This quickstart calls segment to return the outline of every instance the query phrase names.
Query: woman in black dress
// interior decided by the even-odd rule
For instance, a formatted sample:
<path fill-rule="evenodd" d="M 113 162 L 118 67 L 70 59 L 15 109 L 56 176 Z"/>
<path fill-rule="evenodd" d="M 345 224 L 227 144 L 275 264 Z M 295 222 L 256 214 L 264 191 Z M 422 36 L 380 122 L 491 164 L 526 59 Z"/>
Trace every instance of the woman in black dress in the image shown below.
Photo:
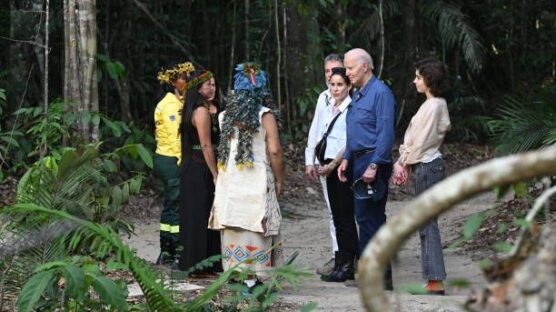
<path fill-rule="evenodd" d="M 215 79 L 210 71 L 200 70 L 194 72 L 192 78 L 188 83 L 188 90 L 185 102 L 185 110 L 181 126 L 182 154 L 181 173 L 180 244 L 182 248 L 179 263 L 179 270 L 189 270 L 192 266 L 209 257 L 220 254 L 220 232 L 207 229 L 210 211 L 213 203 L 215 183 L 218 174 L 214 147 L 218 145 L 219 131 L 217 116 L 219 112 L 218 103 L 215 99 L 216 90 Z M 199 273 L 212 273 L 222 271 L 220 261 L 215 261 L 211 267 L 195 271 Z"/>

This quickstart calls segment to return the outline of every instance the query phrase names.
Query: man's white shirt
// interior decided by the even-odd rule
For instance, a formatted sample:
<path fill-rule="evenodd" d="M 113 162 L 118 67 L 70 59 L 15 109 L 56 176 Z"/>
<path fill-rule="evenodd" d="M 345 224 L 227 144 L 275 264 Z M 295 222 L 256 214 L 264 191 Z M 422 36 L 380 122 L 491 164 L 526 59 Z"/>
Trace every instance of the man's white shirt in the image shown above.
<path fill-rule="evenodd" d="M 305 150 L 305 166 L 314 165 L 316 161 L 314 151 L 315 147 L 319 140 L 322 135 L 321 130 L 325 125 L 328 121 L 326 118 L 327 113 L 326 110 L 327 106 L 334 101 L 328 88 L 319 94 L 313 118 L 309 132 L 307 142 L 307 146 Z"/>

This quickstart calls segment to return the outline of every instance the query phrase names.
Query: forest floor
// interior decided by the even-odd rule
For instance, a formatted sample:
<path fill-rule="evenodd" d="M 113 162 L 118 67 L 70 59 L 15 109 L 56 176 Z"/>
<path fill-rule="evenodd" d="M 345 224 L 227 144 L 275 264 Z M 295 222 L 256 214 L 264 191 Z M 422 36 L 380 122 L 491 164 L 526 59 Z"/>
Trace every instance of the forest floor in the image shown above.
<path fill-rule="evenodd" d="M 495 239 L 502 240 L 507 239 L 489 228 L 508 213 L 503 209 L 490 209 L 497 206 L 511 209 L 511 205 L 501 205 L 492 191 L 478 196 L 459 205 L 440 217 L 439 222 L 443 242 L 446 267 L 449 281 L 468 281 L 470 288 L 460 288 L 448 285 L 446 296 L 435 296 L 413 295 L 403 292 L 404 285 L 421 283 L 420 245 L 416 234 L 411 237 L 399 252 L 393 265 L 394 273 L 394 292 L 390 292 L 392 301 L 397 305 L 400 311 L 462 311 L 471 289 L 480 289 L 487 285 L 480 270 L 480 260 L 493 254 L 491 244 Z M 302 156 L 303 150 L 296 150 L 294 146 L 289 146 L 287 153 L 287 166 L 286 187 L 280 202 L 284 218 L 282 227 L 286 256 L 296 251 L 300 253 L 295 262 L 298 266 L 307 268 L 312 272 L 325 261 L 331 258 L 330 241 L 327 212 L 319 184 L 310 182 L 305 176 Z M 313 301 L 318 304 L 317 311 L 364 311 L 357 288 L 346 286 L 342 283 L 327 283 L 320 280 L 318 275 L 314 274 L 303 281 L 299 290 L 288 287 L 278 293 L 277 311 L 289 310 L 295 311 L 305 304 Z M 137 218 L 135 236 L 128 240 L 139 256 L 149 261 L 154 261 L 159 252 L 158 241 L 158 212 L 161 200 L 147 194 L 129 208 Z M 488 148 L 469 145 L 446 145 L 443 151 L 449 174 L 491 158 L 491 153 Z M 463 226 L 470 215 L 487 210 L 500 212 L 490 214 L 491 223 L 486 222 L 480 234 L 471 241 L 451 249 L 449 245 L 461 236 Z M 412 185 L 402 187 L 393 187 L 390 191 L 390 198 L 387 205 L 388 216 L 403 212 L 403 208 L 413 197 Z M 187 288 L 199 292 L 199 287 L 205 287 L 211 281 L 191 279 Z"/>

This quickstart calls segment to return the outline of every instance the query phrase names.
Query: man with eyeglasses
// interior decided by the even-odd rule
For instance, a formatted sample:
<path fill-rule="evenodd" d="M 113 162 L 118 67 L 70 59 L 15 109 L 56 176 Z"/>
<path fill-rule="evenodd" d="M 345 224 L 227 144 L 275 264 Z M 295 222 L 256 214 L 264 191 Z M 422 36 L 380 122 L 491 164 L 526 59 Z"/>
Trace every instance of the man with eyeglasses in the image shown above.
<path fill-rule="evenodd" d="M 359 257 L 370 240 L 386 220 L 385 208 L 388 195 L 388 181 L 392 172 L 392 161 L 391 152 L 395 138 L 395 116 L 396 104 L 391 90 L 373 74 L 373 64 L 371 56 L 364 50 L 357 48 L 349 51 L 345 54 L 344 61 L 346 73 L 355 89 L 352 96 L 352 101 L 346 117 L 347 128 L 346 133 L 347 139 L 344 159 L 338 169 L 338 176 L 341 182 L 349 181 L 346 172 L 352 172 L 354 199 L 355 216 L 359 229 L 359 245 L 358 251 Z M 386 289 L 392 289 L 392 272 L 389 265 L 385 273 L 385 283 Z"/>
<path fill-rule="evenodd" d="M 324 69 L 325 79 L 327 87 L 326 90 L 322 91 L 318 98 L 307 141 L 307 146 L 305 150 L 305 157 L 306 173 L 310 180 L 314 182 L 320 180 L 323 189 L 324 197 L 327 206 L 330 236 L 332 244 L 332 254 L 335 255 L 338 250 L 335 228 L 327 192 L 326 177 L 318 176 L 315 161 L 315 148 L 319 139 L 319 133 L 327 121 L 325 117 L 326 113 L 326 109 L 330 104 L 333 99 L 328 86 L 328 82 L 332 73 L 332 69 L 338 67 L 343 67 L 342 59 L 339 54 L 330 54 L 324 58 Z M 323 265 L 316 270 L 317 274 L 324 275 L 330 274 L 334 269 L 334 256 L 332 258 L 327 260 Z"/>

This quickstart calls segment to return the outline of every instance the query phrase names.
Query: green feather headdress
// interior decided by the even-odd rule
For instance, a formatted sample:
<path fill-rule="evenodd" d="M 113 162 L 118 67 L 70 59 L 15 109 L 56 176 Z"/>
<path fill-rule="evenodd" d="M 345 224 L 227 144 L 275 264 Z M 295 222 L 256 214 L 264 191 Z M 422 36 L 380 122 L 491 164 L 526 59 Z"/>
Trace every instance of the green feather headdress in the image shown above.
<path fill-rule="evenodd" d="M 236 127 L 238 130 L 238 140 L 237 153 L 235 157 L 235 161 L 236 165 L 240 170 L 244 167 L 251 168 L 255 159 L 252 152 L 253 135 L 258 132 L 260 127 L 259 112 L 263 106 L 273 110 L 274 106 L 271 95 L 266 85 L 266 77 L 263 79 L 254 79 L 252 74 L 250 78 L 243 70 L 248 66 L 237 66 L 236 71 L 234 92 L 229 97 L 222 125 L 220 143 L 218 147 L 218 166 L 220 170 L 225 170 L 230 151 L 230 141 L 234 137 Z M 256 64 L 258 70 L 256 74 L 265 74 Z M 249 88 L 245 87 L 248 83 L 253 85 Z M 238 79 L 245 80 L 239 83 Z M 249 63 L 250 67 L 255 65 Z M 276 115 L 277 111 L 272 111 Z"/>

